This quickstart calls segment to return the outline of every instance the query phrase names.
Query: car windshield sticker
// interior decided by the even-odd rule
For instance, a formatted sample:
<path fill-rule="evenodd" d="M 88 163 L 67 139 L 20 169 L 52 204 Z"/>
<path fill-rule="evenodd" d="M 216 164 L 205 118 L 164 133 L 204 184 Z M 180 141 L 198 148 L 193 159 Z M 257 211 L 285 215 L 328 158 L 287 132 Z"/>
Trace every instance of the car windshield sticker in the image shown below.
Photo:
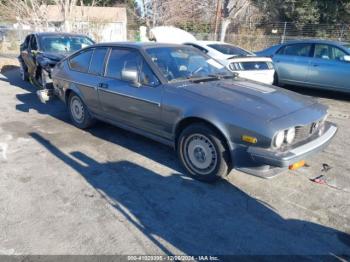
<path fill-rule="evenodd" d="M 273 88 L 265 85 L 253 83 L 254 82 L 238 82 L 237 85 L 257 91 L 259 91 L 263 93 L 271 93 L 276 91 L 277 90 Z"/>
<path fill-rule="evenodd" d="M 224 67 L 224 66 L 212 59 L 208 59 L 207 62 L 208 63 L 216 68 L 221 69 Z"/>

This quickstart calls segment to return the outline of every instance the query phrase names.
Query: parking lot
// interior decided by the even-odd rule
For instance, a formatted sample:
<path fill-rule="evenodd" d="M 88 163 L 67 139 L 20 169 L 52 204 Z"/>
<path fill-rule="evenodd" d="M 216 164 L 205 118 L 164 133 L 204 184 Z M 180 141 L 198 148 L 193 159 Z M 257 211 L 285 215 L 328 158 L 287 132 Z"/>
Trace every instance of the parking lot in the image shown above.
<path fill-rule="evenodd" d="M 0 210 L 0 254 L 216 254 L 287 254 L 308 255 L 331 254 L 350 254 L 350 95 L 295 89 L 305 94 L 315 96 L 330 107 L 330 119 L 339 126 L 338 134 L 325 151 L 307 160 L 307 166 L 297 171 L 291 171 L 269 180 L 265 180 L 233 170 L 228 178 L 213 185 L 204 184 L 185 177 L 172 149 L 142 137 L 102 123 L 87 131 L 80 130 L 71 125 L 64 105 L 56 100 L 45 105 L 40 103 L 36 96 L 34 87 L 20 79 L 18 68 L 3 71 L 0 77 Z M 324 174 L 325 183 L 319 184 L 309 180 Z M 331 169 L 322 172 L 323 164 L 327 164 Z"/>

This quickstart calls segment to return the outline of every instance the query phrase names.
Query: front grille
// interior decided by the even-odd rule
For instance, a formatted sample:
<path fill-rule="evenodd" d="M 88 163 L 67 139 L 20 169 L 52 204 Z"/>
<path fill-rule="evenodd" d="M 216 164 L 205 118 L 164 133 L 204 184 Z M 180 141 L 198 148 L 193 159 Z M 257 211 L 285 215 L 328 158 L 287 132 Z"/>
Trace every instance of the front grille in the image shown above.
<path fill-rule="evenodd" d="M 324 122 L 322 121 L 316 121 L 318 122 L 314 122 L 308 125 L 302 126 L 297 126 L 295 130 L 295 138 L 293 144 L 297 143 L 301 141 L 305 140 L 317 132 L 322 128 L 323 128 Z"/>

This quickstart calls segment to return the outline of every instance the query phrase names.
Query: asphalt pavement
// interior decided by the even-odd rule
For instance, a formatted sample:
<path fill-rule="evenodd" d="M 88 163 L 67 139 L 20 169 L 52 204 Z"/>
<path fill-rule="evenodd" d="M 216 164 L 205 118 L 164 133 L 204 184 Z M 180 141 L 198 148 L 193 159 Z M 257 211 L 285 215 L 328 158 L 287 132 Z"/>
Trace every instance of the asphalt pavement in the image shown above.
<path fill-rule="evenodd" d="M 275 255 L 279 254 L 298 255 L 350 254 L 350 96 L 346 95 L 319 91 L 296 90 L 307 95 L 317 96 L 321 102 L 331 106 L 329 119 L 339 125 L 339 132 L 327 149 L 307 160 L 307 167 L 266 180 L 235 171 L 231 172 L 227 179 L 212 185 L 201 183 L 185 176 L 172 149 L 137 135 L 103 123 L 85 131 L 78 129 L 71 125 L 64 105 L 58 100 L 42 105 L 35 94 L 35 88 L 20 79 L 18 68 L 3 72 L 0 78 L 0 254 L 205 254 Z M 325 176 L 321 184 L 309 180 L 321 175 Z M 325 163 L 330 167 L 326 172 L 323 168 Z"/>

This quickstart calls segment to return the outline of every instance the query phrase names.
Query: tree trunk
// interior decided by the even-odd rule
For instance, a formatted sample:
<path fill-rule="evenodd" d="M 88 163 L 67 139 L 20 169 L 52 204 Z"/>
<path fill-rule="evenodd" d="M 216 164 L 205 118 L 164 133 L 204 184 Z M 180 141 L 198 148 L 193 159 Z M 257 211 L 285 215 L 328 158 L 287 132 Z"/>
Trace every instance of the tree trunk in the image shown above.
<path fill-rule="evenodd" d="M 231 19 L 227 18 L 224 18 L 222 22 L 221 28 L 220 41 L 224 42 L 225 40 L 227 29 L 231 22 Z"/>

